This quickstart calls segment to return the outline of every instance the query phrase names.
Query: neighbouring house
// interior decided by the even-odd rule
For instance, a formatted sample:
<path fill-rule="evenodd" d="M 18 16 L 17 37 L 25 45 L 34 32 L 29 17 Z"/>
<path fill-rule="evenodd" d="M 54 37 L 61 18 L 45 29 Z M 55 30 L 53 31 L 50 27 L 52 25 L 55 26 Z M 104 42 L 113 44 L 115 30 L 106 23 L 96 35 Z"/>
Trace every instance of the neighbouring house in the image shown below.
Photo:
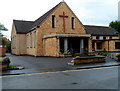
<path fill-rule="evenodd" d="M 100 51 L 106 50 L 107 51 L 116 51 L 115 46 L 115 42 L 117 38 L 118 40 L 118 32 L 111 28 L 102 26 L 97 26 L 83 25 L 81 22 L 72 11 L 67 4 L 63 1 L 61 2 L 35 21 L 29 21 L 17 20 L 13 20 L 12 30 L 11 37 L 12 44 L 11 46 L 12 54 L 21 55 L 25 55 L 44 56 L 56 56 L 59 52 L 64 53 L 64 52 L 68 52 L 68 50 L 73 53 L 79 53 L 81 54 L 85 52 Z"/>

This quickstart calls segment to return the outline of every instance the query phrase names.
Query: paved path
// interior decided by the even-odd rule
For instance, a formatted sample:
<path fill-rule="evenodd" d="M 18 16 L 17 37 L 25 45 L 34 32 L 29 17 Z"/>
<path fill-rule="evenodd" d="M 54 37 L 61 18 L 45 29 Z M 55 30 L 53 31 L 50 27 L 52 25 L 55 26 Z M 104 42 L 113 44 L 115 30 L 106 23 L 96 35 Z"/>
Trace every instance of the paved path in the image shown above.
<path fill-rule="evenodd" d="M 19 56 L 7 54 L 7 57 L 10 57 L 11 61 L 11 65 L 22 66 L 25 68 L 21 70 L 13 70 L 3 71 L 3 75 L 15 74 L 19 74 L 34 73 L 41 72 L 56 71 L 61 71 L 65 70 L 78 69 L 94 68 L 96 67 L 107 66 L 118 65 L 118 62 L 117 62 L 112 59 L 108 57 L 106 59 L 107 62 L 105 63 L 100 63 L 84 64 L 71 66 L 67 64 L 73 59 L 71 58 L 63 58 L 47 57 L 42 57 L 26 56 Z"/>
<path fill-rule="evenodd" d="M 2 84 L 3 89 L 94 89 L 90 91 L 98 91 L 98 90 L 94 90 L 97 89 L 118 89 L 118 71 L 118 67 L 107 67 L 109 68 L 90 69 L 78 70 L 70 71 L 58 72 L 46 73 L 28 74 L 13 76 L 3 76 L 2 81 L 3 79 L 3 86 Z M 109 91 L 116 91 L 114 90 L 106 90 Z M 103 91 L 104 90 L 100 90 L 99 91 Z"/>

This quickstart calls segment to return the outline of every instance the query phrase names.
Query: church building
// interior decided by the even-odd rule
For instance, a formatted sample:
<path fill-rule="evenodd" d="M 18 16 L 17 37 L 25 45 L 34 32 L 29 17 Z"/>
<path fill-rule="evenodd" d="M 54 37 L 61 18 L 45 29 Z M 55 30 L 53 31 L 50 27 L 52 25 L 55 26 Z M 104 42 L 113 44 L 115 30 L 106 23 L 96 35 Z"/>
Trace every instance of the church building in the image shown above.
<path fill-rule="evenodd" d="M 74 13 L 64 1 L 62 1 L 57 5 L 43 15 L 41 17 L 34 21 L 33 21 L 13 20 L 12 30 L 11 37 L 12 45 L 11 43 L 12 54 L 20 55 L 24 55 L 43 56 L 55 56 L 59 53 L 65 53 L 69 52 L 74 53 L 79 53 L 81 54 L 86 52 L 103 51 L 103 50 L 110 51 L 116 51 L 116 47 L 115 49 L 116 43 L 116 39 L 118 39 L 118 32 L 112 28 L 109 27 L 99 26 L 83 25 L 82 23 L 77 17 Z"/>

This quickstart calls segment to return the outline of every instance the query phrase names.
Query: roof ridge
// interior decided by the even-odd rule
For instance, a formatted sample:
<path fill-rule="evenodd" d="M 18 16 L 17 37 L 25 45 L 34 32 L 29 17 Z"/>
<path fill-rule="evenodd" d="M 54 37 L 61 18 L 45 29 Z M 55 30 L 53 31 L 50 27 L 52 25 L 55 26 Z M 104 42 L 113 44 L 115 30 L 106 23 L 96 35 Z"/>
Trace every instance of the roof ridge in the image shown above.
<path fill-rule="evenodd" d="M 17 20 L 13 19 L 13 21 L 25 22 L 33 22 L 35 21 L 31 21 L 23 20 Z"/>
<path fill-rule="evenodd" d="M 95 25 L 85 25 L 83 26 L 94 27 L 102 27 L 111 28 L 109 26 L 105 26 Z"/>

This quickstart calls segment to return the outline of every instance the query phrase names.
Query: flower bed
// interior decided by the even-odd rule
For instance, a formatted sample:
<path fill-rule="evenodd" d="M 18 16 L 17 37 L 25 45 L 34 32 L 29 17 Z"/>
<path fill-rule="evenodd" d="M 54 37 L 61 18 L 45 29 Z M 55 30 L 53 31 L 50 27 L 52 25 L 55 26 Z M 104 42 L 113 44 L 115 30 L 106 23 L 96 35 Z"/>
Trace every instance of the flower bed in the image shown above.
<path fill-rule="evenodd" d="M 106 52 L 103 52 L 99 53 L 100 55 L 107 56 L 109 54 Z"/>
<path fill-rule="evenodd" d="M 120 53 L 116 54 L 116 60 L 119 61 L 120 61 Z"/>
<path fill-rule="evenodd" d="M 59 54 L 58 52 L 56 56 L 59 57 L 64 57 L 64 58 L 68 57 L 72 57 L 72 54 L 69 52 L 65 52 L 63 53 L 59 52 Z"/>
<path fill-rule="evenodd" d="M 93 56 L 97 55 L 96 52 L 90 52 L 86 53 L 88 56 Z"/>
<path fill-rule="evenodd" d="M 73 64 L 78 64 L 91 63 L 96 63 L 105 62 L 105 57 L 103 56 L 92 56 L 82 57 L 78 57 L 78 56 L 74 58 L 73 59 L 71 62 Z"/>
<path fill-rule="evenodd" d="M 9 66 L 10 62 L 10 58 L 1 58 L 0 61 L 0 70 L 7 70 Z"/>

